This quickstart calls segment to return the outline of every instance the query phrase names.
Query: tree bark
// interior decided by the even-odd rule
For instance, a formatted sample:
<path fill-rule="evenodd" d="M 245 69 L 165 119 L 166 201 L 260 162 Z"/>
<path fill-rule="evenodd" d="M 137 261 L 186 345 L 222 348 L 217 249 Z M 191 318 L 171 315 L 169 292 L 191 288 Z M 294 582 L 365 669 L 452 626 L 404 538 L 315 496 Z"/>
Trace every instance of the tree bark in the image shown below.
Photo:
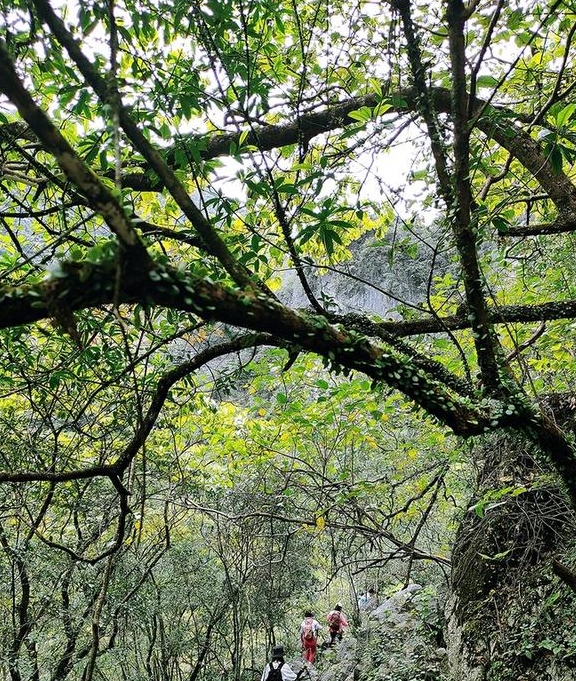
<path fill-rule="evenodd" d="M 540 681 L 544 679 L 573 679 L 572 654 L 565 624 L 573 606 L 576 581 L 574 562 L 576 516 L 561 488 L 532 445 L 506 435 L 493 437 L 475 452 L 482 465 L 474 496 L 459 528 L 452 558 L 451 592 L 447 607 L 445 639 L 448 643 L 451 680 Z M 575 400 L 572 395 L 552 396 L 547 406 L 556 420 L 573 433 L 576 420 Z"/>

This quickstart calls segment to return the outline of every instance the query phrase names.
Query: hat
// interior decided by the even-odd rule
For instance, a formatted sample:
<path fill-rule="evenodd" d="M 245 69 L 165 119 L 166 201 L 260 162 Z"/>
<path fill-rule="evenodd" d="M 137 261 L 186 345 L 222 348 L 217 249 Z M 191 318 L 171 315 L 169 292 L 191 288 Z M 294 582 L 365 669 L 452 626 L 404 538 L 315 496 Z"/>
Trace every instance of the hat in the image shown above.
<path fill-rule="evenodd" d="M 283 658 L 284 656 L 284 647 L 280 645 L 276 645 L 272 649 L 271 655 L 273 659 L 278 658 Z"/>

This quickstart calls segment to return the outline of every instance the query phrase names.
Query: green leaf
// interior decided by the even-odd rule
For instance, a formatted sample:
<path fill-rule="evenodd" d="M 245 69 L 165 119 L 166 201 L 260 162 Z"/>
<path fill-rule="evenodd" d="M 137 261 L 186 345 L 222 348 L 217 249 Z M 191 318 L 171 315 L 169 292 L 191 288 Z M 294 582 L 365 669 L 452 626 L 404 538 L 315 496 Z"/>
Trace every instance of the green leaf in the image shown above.
<path fill-rule="evenodd" d="M 348 114 L 349 117 L 360 122 L 365 123 L 371 120 L 372 116 L 372 109 L 366 106 L 360 107 L 360 109 L 352 111 Z"/>
<path fill-rule="evenodd" d="M 498 79 L 493 76 L 489 75 L 480 75 L 476 81 L 479 88 L 493 88 L 497 86 L 499 82 Z"/>
<path fill-rule="evenodd" d="M 570 103 L 556 113 L 556 124 L 559 128 L 564 127 L 567 123 L 571 121 L 573 117 L 576 110 L 576 103 Z"/>
<path fill-rule="evenodd" d="M 484 559 L 490 561 L 496 561 L 501 559 L 505 557 L 510 554 L 513 550 L 514 549 L 509 549 L 502 552 L 499 552 L 491 556 L 484 554 L 479 552 L 478 555 Z"/>
<path fill-rule="evenodd" d="M 548 158 L 552 166 L 553 172 L 558 175 L 562 172 L 563 166 L 563 157 L 560 148 L 556 145 L 550 149 L 549 153 Z"/>

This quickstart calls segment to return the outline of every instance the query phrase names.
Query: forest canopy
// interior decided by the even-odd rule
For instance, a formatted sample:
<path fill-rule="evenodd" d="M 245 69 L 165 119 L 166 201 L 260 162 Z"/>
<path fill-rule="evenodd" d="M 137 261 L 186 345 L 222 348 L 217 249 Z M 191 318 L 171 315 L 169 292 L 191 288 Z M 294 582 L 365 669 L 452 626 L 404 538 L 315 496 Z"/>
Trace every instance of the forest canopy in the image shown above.
<path fill-rule="evenodd" d="M 102 8 L 86 3 L 57 10 L 41 1 L 5 7 L 5 39 L 2 46 L 4 209 L 2 327 L 15 330 L 27 326 L 51 342 L 74 346 L 76 361 L 89 365 L 108 335 L 123 334 L 127 361 L 134 341 L 146 347 L 198 332 L 217 321 L 255 335 L 233 334 L 232 347 L 211 345 L 206 358 L 199 357 L 188 372 L 214 355 L 257 345 L 280 346 L 292 356 L 313 351 L 335 372 L 361 371 L 377 385 L 393 387 L 457 434 L 468 436 L 510 426 L 541 443 L 561 472 L 574 463 L 573 447 L 537 406 L 542 374 L 533 371 L 556 360 L 553 338 L 561 338 L 575 307 L 570 290 L 570 244 L 576 194 L 570 177 L 573 123 L 570 8 L 564 3 L 519 5 L 450 3 L 429 9 L 394 1 L 378 11 L 371 4 L 330 7 L 231 3 L 159 5 L 155 10 L 129 4 Z M 353 245 L 363 234 L 383 235 L 402 223 L 416 251 L 427 251 L 431 263 L 428 287 L 421 300 L 404 302 L 387 289 L 396 313 L 385 318 L 329 300 L 310 278 L 333 268 L 353 275 Z M 412 149 L 410 171 L 397 187 L 386 188 L 385 155 L 402 143 Z M 285 304 L 277 287 L 287 269 L 293 269 L 305 297 L 302 310 Z M 103 462 L 107 474 L 124 470 L 138 447 L 116 460 Z M 222 175 L 233 181 L 235 197 L 227 195 Z M 439 253 L 452 265 L 436 273 Z M 426 213 L 435 224 L 431 234 L 424 227 Z"/>
<path fill-rule="evenodd" d="M 230 656 L 239 671 L 244 653 L 240 583 L 262 604 L 267 638 L 273 640 L 279 599 L 299 598 L 318 575 L 304 567 L 287 575 L 278 567 L 291 556 L 305 555 L 326 574 L 375 568 L 397 557 L 405 561 L 398 578 L 404 584 L 419 560 L 446 571 L 450 551 L 438 530 L 465 496 L 470 438 L 505 432 L 535 445 L 561 478 L 573 506 L 576 502 L 576 446 L 547 407 L 550 394 L 574 392 L 576 173 L 575 8 L 571 2 L 469 2 L 234 0 L 194 2 L 0 0 L 0 345 L 3 359 L 0 380 L 2 519 L 0 545 L 13 576 L 12 624 L 8 657 L 12 681 L 27 677 L 22 669 L 42 665 L 31 631 L 40 615 L 48 617 L 49 592 L 60 583 L 60 624 L 55 629 L 52 678 L 64 679 L 82 659 L 84 680 L 91 680 L 99 655 L 114 653 L 127 608 L 149 607 L 164 586 L 151 577 L 162 560 L 167 582 L 194 555 L 186 573 L 194 599 L 204 599 L 198 584 L 225 578 L 228 596 L 181 608 L 173 593 L 172 615 L 154 613 L 145 636 L 156 642 L 164 622 L 203 612 L 194 624 L 198 651 L 208 651 L 210 638 L 234 608 Z M 51 581 L 31 598 L 29 577 L 42 574 L 43 558 L 53 555 Z M 316 541 L 327 528 L 334 534 L 320 552 Z M 207 652 L 192 656 L 190 666 L 200 671 Z M 88 612 L 93 630 L 81 630 Z"/>

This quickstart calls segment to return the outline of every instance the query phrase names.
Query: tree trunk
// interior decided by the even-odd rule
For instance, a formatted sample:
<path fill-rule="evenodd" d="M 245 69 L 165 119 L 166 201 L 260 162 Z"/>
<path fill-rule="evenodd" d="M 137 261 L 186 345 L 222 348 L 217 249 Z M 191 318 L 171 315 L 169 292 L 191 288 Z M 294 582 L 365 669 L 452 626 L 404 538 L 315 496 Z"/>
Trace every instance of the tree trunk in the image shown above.
<path fill-rule="evenodd" d="M 576 636 L 573 632 L 576 615 L 576 594 L 570 581 L 576 571 L 576 515 L 557 479 L 533 445 L 512 434 L 487 439 L 478 450 L 479 471 L 475 495 L 460 525 L 453 554 L 451 594 L 447 606 L 446 638 L 451 679 L 461 681 L 567 681 L 576 679 Z M 546 407 L 552 418 L 572 433 L 576 432 L 576 396 L 556 395 L 549 399 Z"/>

